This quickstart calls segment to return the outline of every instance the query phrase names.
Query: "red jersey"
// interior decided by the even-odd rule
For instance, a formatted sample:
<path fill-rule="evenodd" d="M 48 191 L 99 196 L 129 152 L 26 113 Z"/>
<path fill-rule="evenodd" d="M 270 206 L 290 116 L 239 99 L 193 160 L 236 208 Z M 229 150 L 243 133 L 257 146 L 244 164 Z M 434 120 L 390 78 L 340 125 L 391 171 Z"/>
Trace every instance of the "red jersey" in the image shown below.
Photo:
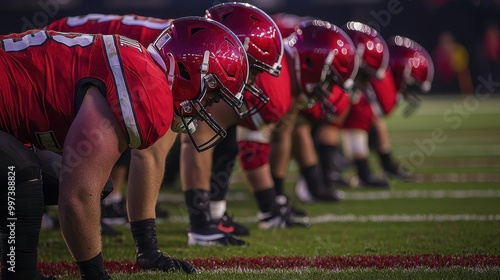
<path fill-rule="evenodd" d="M 379 80 L 373 77 L 369 77 L 369 83 L 366 90 L 366 95 L 372 106 L 373 111 L 376 116 L 387 116 L 391 113 L 395 106 L 397 102 L 397 91 L 394 78 L 391 69 L 387 67 L 386 74 L 383 78 Z"/>
<path fill-rule="evenodd" d="M 266 124 L 276 123 L 284 116 L 291 106 L 291 95 L 292 91 L 291 80 L 291 75 L 286 58 L 281 60 L 282 68 L 278 77 L 276 77 L 266 72 L 258 74 L 255 83 L 256 87 L 262 90 L 262 92 L 268 96 L 270 100 L 259 112 L 246 118 L 241 121 L 240 125 L 252 130 L 257 130 Z M 245 93 L 244 96 L 245 103 L 252 103 L 252 101 L 256 99 L 251 93 Z"/>
<path fill-rule="evenodd" d="M 90 85 L 96 86 L 107 100 L 127 137 L 128 147 L 133 148 L 147 148 L 167 132 L 173 117 L 172 94 L 166 80 L 164 73 L 145 48 L 136 41 L 117 35 L 95 35 L 75 33 L 63 33 L 41 30 L 31 30 L 20 34 L 12 34 L 0 37 L 0 67 L 2 74 L 0 78 L 0 129 L 14 136 L 24 143 L 33 143 L 37 148 L 61 151 L 67 133 L 78 111 L 87 89 Z"/>
<path fill-rule="evenodd" d="M 99 33 L 104 34 L 119 34 L 136 40 L 146 47 L 156 39 L 161 32 L 169 26 L 172 20 L 170 19 L 161 19 L 149 17 L 145 17 L 132 14 L 126 15 L 115 15 L 93 14 L 87 14 L 89 15 L 82 16 L 68 17 L 57 20 L 49 24 L 45 29 L 59 31 L 67 32 L 90 33 L 95 34 Z"/>
<path fill-rule="evenodd" d="M 365 88 L 359 93 L 359 98 L 352 103 L 351 110 L 343 126 L 345 129 L 359 129 L 369 131 L 373 120 L 376 117 L 388 116 L 394 108 L 397 101 L 397 92 L 393 76 L 391 70 L 388 68 L 383 79 L 379 80 L 373 77 L 369 78 Z"/>

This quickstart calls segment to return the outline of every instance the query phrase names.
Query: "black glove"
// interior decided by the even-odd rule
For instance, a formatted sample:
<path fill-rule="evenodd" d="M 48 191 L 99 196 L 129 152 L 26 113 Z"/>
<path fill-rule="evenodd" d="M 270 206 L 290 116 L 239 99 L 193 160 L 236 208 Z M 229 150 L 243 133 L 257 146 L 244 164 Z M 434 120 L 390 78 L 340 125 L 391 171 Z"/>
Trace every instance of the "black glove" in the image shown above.
<path fill-rule="evenodd" d="M 188 273 L 195 273 L 196 269 L 187 261 L 165 256 L 161 251 L 157 250 L 150 251 L 144 252 L 137 255 L 137 263 L 141 268 L 146 269 L 158 269 L 167 272 L 173 272 L 177 271 L 181 269 Z"/>

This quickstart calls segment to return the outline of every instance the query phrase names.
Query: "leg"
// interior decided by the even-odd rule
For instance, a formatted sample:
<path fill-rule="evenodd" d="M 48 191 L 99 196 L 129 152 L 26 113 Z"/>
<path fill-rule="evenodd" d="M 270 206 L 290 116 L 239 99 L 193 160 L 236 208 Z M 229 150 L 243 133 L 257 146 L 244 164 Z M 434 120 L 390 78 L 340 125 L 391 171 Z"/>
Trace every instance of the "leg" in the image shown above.
<path fill-rule="evenodd" d="M 269 160 L 273 180 L 275 184 L 276 195 L 285 195 L 283 187 L 291 155 L 292 143 L 291 139 L 292 137 L 292 132 L 299 113 L 299 108 L 295 105 L 293 105 L 284 117 L 278 122 L 271 135 L 271 142 Z"/>
<path fill-rule="evenodd" d="M 0 130 L 0 167 L 2 171 L 0 175 L 0 180 L 2 187 L 0 191 L 0 199 L 1 203 L 0 216 L 1 261 L 2 265 L 1 279 L 33 279 L 38 275 L 37 268 L 37 250 L 41 220 L 44 208 L 40 162 L 35 154 L 12 136 Z M 13 203 L 15 210 L 8 210 L 8 205 Z M 15 255 L 15 261 L 11 263 L 9 255 Z"/>
<path fill-rule="evenodd" d="M 355 182 L 352 184 L 358 186 L 373 187 L 389 187 L 388 183 L 384 180 L 373 177 L 368 162 L 369 149 L 368 146 L 368 134 L 366 131 L 358 129 L 345 129 L 343 132 L 343 137 L 345 153 L 348 157 L 352 159 L 356 167 L 359 182 Z"/>
<path fill-rule="evenodd" d="M 312 200 L 333 201 L 337 201 L 341 199 L 333 189 L 328 189 L 324 182 L 321 167 L 318 163 L 318 159 L 309 124 L 302 123 L 296 126 L 293 132 L 293 154 L 299 165 L 301 176 L 304 180 L 308 190 L 312 196 Z M 308 199 L 301 195 L 298 196 L 307 201 Z M 298 185 L 298 190 L 300 190 L 300 182 Z M 302 191 L 297 191 L 299 195 Z"/>
<path fill-rule="evenodd" d="M 376 137 L 376 150 L 385 173 L 389 176 L 405 181 L 409 181 L 412 180 L 412 176 L 401 168 L 398 164 L 394 162 L 391 153 L 391 147 L 389 134 L 385 120 L 386 119 L 380 118 L 374 118 L 373 123 L 372 130 L 374 130 L 373 137 Z M 369 135 L 372 137 L 372 134 Z"/>
<path fill-rule="evenodd" d="M 285 228 L 295 226 L 303 226 L 307 227 L 309 223 L 295 219 L 292 214 L 292 207 L 287 205 L 286 197 L 279 199 L 273 186 L 274 182 L 269 164 L 270 140 L 270 131 L 273 126 L 268 126 L 258 131 L 252 131 L 242 127 L 238 127 L 238 135 L 240 150 L 240 159 L 244 174 L 252 192 L 253 192 L 256 199 L 259 210 L 259 227 L 264 229 L 275 228 Z"/>
<path fill-rule="evenodd" d="M 235 158 L 239 150 L 236 140 L 236 126 L 233 126 L 227 129 L 227 135 L 225 139 L 215 147 L 212 157 L 212 173 L 210 177 L 210 196 L 211 200 L 210 205 L 210 211 L 212 219 L 217 220 L 221 219 L 226 211 L 226 205 L 225 198 L 229 188 L 229 182 L 235 162 Z"/>
<path fill-rule="evenodd" d="M 213 159 L 212 173 L 210 179 L 210 211 L 211 219 L 216 222 L 219 229 L 227 233 L 233 234 L 237 236 L 248 236 L 249 232 L 246 227 L 234 221 L 232 216 L 227 213 L 227 204 L 225 197 L 229 190 L 231 174 L 235 163 L 235 159 L 239 151 L 239 148 L 236 139 L 236 125 L 227 128 L 227 135 L 225 139 L 215 147 L 212 157 Z"/>
<path fill-rule="evenodd" d="M 231 235 L 221 231 L 214 222 L 210 214 L 210 180 L 212 168 L 212 162 L 213 148 L 200 153 L 195 148 L 187 135 L 181 135 L 181 155 L 180 170 L 181 182 L 189 217 L 190 225 L 188 236 L 188 245 L 243 245 L 247 244 Z M 208 139 L 213 133 L 209 127 L 203 122 L 198 125 L 197 130 L 192 136 L 202 139 Z M 216 115 L 216 111 L 211 111 Z"/>
<path fill-rule="evenodd" d="M 123 190 L 127 180 L 131 156 L 131 149 L 126 149 L 114 166 L 111 172 L 111 177 L 114 184 L 114 190 L 103 200 L 102 211 L 102 222 L 105 224 L 102 229 L 106 228 L 109 230 L 102 232 L 111 235 L 118 234 L 118 232 L 112 229 L 111 225 L 124 224 L 128 222 L 127 215 L 126 204 L 123 195 Z"/>

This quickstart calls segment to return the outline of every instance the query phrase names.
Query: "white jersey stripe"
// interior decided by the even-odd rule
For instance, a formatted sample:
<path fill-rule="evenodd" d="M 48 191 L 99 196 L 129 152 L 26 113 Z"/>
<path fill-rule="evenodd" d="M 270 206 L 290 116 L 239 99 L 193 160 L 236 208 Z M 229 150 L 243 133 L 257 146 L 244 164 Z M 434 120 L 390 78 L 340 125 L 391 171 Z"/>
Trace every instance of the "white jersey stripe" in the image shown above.
<path fill-rule="evenodd" d="M 135 116 L 134 115 L 133 107 L 126 83 L 121 63 L 115 43 L 112 35 L 104 35 L 103 39 L 109 64 L 112 71 L 117 91 L 120 108 L 129 138 L 129 148 L 138 148 L 142 142 Z"/>

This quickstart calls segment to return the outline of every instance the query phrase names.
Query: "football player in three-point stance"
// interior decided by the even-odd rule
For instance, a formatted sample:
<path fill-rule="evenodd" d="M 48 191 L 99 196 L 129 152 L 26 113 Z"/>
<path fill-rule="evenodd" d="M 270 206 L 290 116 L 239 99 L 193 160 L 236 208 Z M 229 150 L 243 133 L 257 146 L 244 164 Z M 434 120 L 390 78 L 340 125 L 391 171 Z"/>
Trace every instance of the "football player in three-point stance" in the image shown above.
<path fill-rule="evenodd" d="M 288 62 L 283 59 L 283 45 L 281 36 L 275 24 L 267 14 L 252 5 L 239 3 L 223 3 L 207 9 L 206 16 L 223 24 L 236 34 L 246 48 L 250 64 L 250 76 L 243 106 L 249 108 L 248 113 L 239 117 L 234 114 L 228 115 L 224 109 L 213 111 L 215 119 L 226 119 L 226 127 L 238 127 L 229 131 L 239 132 L 209 153 L 197 154 L 187 141 L 181 141 L 181 180 L 185 193 L 188 209 L 194 209 L 190 214 L 190 229 L 188 235 L 188 244 L 195 245 L 229 244 L 219 231 L 230 232 L 241 235 L 249 234 L 245 228 L 228 219 L 226 212 L 225 194 L 227 193 L 229 176 L 238 148 L 233 148 L 239 141 L 242 167 L 257 201 L 259 212 L 266 214 L 265 221 L 278 219 L 284 223 L 298 225 L 302 223 L 290 220 L 288 214 L 280 212 L 275 205 L 276 196 L 273 191 L 273 183 L 267 158 L 270 142 L 269 133 L 277 122 L 289 109 L 291 102 L 291 85 Z M 191 205 L 192 197 L 197 197 L 198 205 Z M 252 139 L 256 143 L 251 146 L 244 145 Z"/>
<path fill-rule="evenodd" d="M 298 53 L 301 59 L 301 75 L 302 87 L 311 95 L 316 96 L 317 101 L 312 104 L 306 104 L 302 106 L 301 117 L 294 127 L 293 134 L 293 155 L 301 169 L 300 174 L 311 196 L 309 200 L 332 201 L 339 201 L 341 196 L 335 185 L 329 184 L 323 180 L 321 166 L 323 162 L 323 156 L 329 155 L 326 150 L 321 151 L 326 155 L 316 152 L 313 139 L 317 138 L 324 142 L 330 140 L 331 136 L 335 137 L 334 142 L 338 141 L 339 128 L 349 111 L 349 96 L 347 91 L 352 88 L 359 64 L 355 46 L 347 34 L 337 26 L 332 25 L 331 29 L 335 30 L 329 38 L 322 34 L 309 33 L 309 43 L 297 44 Z M 318 43 L 314 38 L 320 36 L 328 39 L 333 46 L 333 50 L 330 54 L 333 58 L 331 68 L 322 68 L 318 66 L 324 58 L 318 57 L 315 50 Z M 308 25 L 302 22 L 298 27 L 297 34 L 308 34 L 303 30 L 318 29 L 313 25 Z M 313 75 L 322 77 L 323 83 L 314 82 Z M 314 130 L 315 137 L 312 138 L 311 123 L 318 127 Z M 291 41 L 295 39 L 291 36 L 297 36 L 292 34 L 287 40 Z M 314 69 L 310 64 L 316 65 Z M 327 56 L 326 60 L 331 59 Z"/>
<path fill-rule="evenodd" d="M 379 141 L 377 151 L 380 157 L 382 166 L 386 174 L 402 179 L 408 179 L 408 175 L 394 162 L 390 153 L 390 146 L 389 139 L 383 118 L 389 115 L 397 103 L 400 94 L 410 103 L 407 112 L 413 111 L 418 99 L 413 91 L 406 91 L 406 85 L 417 84 L 422 92 L 429 91 L 433 73 L 432 64 L 425 50 L 409 39 L 413 43 L 408 44 L 414 51 L 401 52 L 402 44 L 396 46 L 392 38 L 389 47 L 377 31 L 367 25 L 357 22 L 349 22 L 344 26 L 347 33 L 358 47 L 358 52 L 361 57 L 360 70 L 355 80 L 355 90 L 352 97 L 352 103 L 350 111 L 345 121 L 342 125 L 343 143 L 345 154 L 352 159 L 357 170 L 357 186 L 372 187 L 388 187 L 389 185 L 386 180 L 372 176 L 367 159 L 369 151 L 368 142 L 368 132 L 372 126 L 378 127 Z M 332 167 L 332 156 L 321 161 L 324 175 L 331 174 L 336 167 Z M 300 180 L 297 186 L 297 193 L 302 200 L 309 200 L 310 195 L 303 190 L 304 182 Z M 403 67 L 399 64 L 407 65 L 409 59 L 420 60 L 413 65 Z M 320 157 L 329 154 L 324 151 L 319 153 Z M 410 67 L 417 67 L 417 71 L 412 72 Z M 325 181 L 334 180 L 325 176 Z"/>
<path fill-rule="evenodd" d="M 140 228 L 148 229 L 153 235 L 156 241 L 156 234 L 153 226 L 137 222 L 149 217 L 146 221 L 154 225 L 154 216 L 150 201 L 156 201 L 164 173 L 165 159 L 172 143 L 167 145 L 157 146 L 156 150 L 132 151 L 131 168 L 135 171 L 130 173 L 127 199 L 129 218 L 131 222 L 132 232 L 138 232 Z M 117 33 L 141 39 L 142 44 L 146 44 L 161 32 L 161 28 L 170 21 L 168 20 L 143 17 L 135 15 L 102 15 L 93 14 L 79 17 L 63 19 L 49 25 L 48 28 L 55 28 L 70 31 L 100 32 L 107 33 Z M 196 39 L 203 41 L 209 40 L 223 42 L 224 38 L 216 36 L 204 29 L 197 36 L 203 37 L 189 37 L 185 38 L 184 52 L 180 47 L 177 55 L 191 52 L 196 53 L 206 46 L 197 47 Z M 178 87 L 200 82 L 199 80 L 192 82 L 188 80 L 195 77 L 198 67 L 195 63 L 191 64 L 187 61 L 177 69 L 179 77 L 174 82 Z M 209 126 L 204 135 L 208 136 L 202 141 L 207 144 L 192 146 L 198 152 L 208 149 L 215 144 L 213 131 L 219 131 L 221 135 L 226 133 L 222 127 L 213 128 Z M 197 27 L 193 25 L 183 30 L 173 30 L 169 37 L 186 37 L 185 34 L 174 32 L 191 32 Z M 155 189 L 147 196 L 136 192 L 142 185 L 148 185 Z M 248 108 L 235 110 L 229 107 L 230 111 L 242 116 L 247 113 L 239 110 L 248 110 Z M 234 243 L 243 242 L 224 233 L 224 238 L 229 239 Z M 221 122 L 217 120 L 211 121 L 207 119 L 206 123 L 212 126 Z M 220 61 L 220 65 L 228 65 L 228 61 Z M 145 264 L 141 266 L 149 268 L 150 264 Z M 193 135 L 185 138 L 194 140 Z M 164 54 L 166 60 L 170 54 Z M 229 73 L 237 69 L 228 69 Z M 188 92 L 192 90 L 187 88 L 183 90 Z M 136 239 L 136 244 L 146 244 L 146 242 L 138 243 Z M 164 43 L 158 39 L 158 44 Z M 195 133 L 200 135 L 202 130 Z M 224 102 L 230 106 L 230 102 Z M 196 139 L 204 138 L 196 136 Z M 200 24 L 200 28 L 205 27 Z M 212 111 L 210 116 L 214 116 Z"/>
<path fill-rule="evenodd" d="M 195 142 L 196 147 L 215 144 L 226 134 L 207 112 L 210 106 L 222 99 L 237 112 L 242 103 L 242 91 L 248 76 L 248 62 L 243 47 L 237 38 L 221 24 L 199 17 L 189 17 L 176 20 L 147 49 L 134 40 L 116 35 L 94 35 L 48 31 L 29 31 L 23 34 L 13 34 L 2 37 L 1 66 L 5 73 L 2 90 L 0 128 L 2 140 L 0 162 L 2 167 L 17 166 L 18 177 L 16 199 L 19 207 L 15 214 L 23 219 L 18 221 L 15 236 L 19 237 L 15 279 L 33 279 L 36 275 L 37 243 L 43 202 L 40 163 L 35 153 L 23 144 L 31 144 L 40 149 L 46 149 L 62 153 L 58 198 L 62 231 L 70 250 L 80 269 L 83 279 L 108 279 L 102 259 L 99 229 L 101 191 L 109 176 L 112 166 L 126 147 L 149 150 L 158 143 L 172 143 L 175 134 L 169 130 L 194 134 L 198 119 L 210 124 L 213 134 L 209 142 Z M 189 263 L 162 255 L 157 246 L 153 211 L 134 212 L 147 217 L 136 221 L 133 232 L 137 247 L 137 259 L 140 266 L 171 271 L 181 269 L 191 273 L 195 270 Z M 2 249 L 2 278 L 12 279 L 6 257 L 7 252 Z M 156 198 L 157 191 L 147 184 L 134 190 Z M 213 39 L 221 40 L 214 51 Z M 5 188 L 1 196 L 7 200 L 8 193 Z M 189 61 L 184 59 L 185 53 L 191 53 Z M 6 225 L 1 224 L 2 233 L 7 230 Z M 8 214 L 4 208 L 1 217 Z M 197 42 L 194 48 L 189 42 Z"/>

